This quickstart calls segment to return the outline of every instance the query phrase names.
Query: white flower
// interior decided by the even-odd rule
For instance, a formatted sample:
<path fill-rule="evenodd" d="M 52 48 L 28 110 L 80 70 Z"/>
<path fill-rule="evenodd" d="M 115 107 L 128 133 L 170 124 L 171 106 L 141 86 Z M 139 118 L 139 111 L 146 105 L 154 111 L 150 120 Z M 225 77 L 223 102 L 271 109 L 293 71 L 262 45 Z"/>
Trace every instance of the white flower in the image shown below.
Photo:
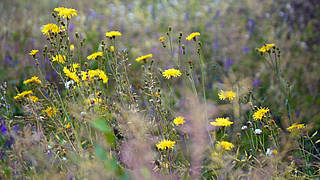
<path fill-rule="evenodd" d="M 48 144 L 48 149 L 51 149 L 53 147 L 49 145 Z"/>
<path fill-rule="evenodd" d="M 74 83 L 74 81 L 73 80 L 69 80 L 71 81 L 67 81 L 65 84 L 65 86 L 68 90 L 69 88 L 71 83 L 72 86 Z"/>
<path fill-rule="evenodd" d="M 267 147 L 266 156 L 271 156 L 272 154 L 272 152 L 270 148 L 268 148 Z"/>
<path fill-rule="evenodd" d="M 262 132 L 262 130 L 260 129 L 255 129 L 254 133 L 257 135 L 260 135 Z"/>
<path fill-rule="evenodd" d="M 65 157 L 63 157 L 62 160 L 66 161 L 68 159 Z"/>
<path fill-rule="evenodd" d="M 244 126 L 241 127 L 241 130 L 246 130 L 248 127 L 244 125 Z"/>

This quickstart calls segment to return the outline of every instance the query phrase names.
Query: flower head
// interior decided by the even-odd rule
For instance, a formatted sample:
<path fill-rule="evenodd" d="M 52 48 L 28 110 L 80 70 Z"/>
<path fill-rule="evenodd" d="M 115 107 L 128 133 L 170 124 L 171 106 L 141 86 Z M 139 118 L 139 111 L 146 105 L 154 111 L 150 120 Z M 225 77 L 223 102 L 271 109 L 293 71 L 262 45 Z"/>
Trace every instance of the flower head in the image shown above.
<path fill-rule="evenodd" d="M 293 124 L 289 127 L 286 129 L 291 132 L 298 130 L 303 129 L 306 127 L 304 124 L 297 124 L 295 123 Z"/>
<path fill-rule="evenodd" d="M 39 100 L 39 98 L 35 96 L 31 96 L 27 98 L 29 100 L 34 102 L 38 102 Z"/>
<path fill-rule="evenodd" d="M 227 127 L 233 124 L 233 122 L 229 121 L 229 118 L 215 118 L 217 119 L 213 122 L 210 122 L 211 125 L 216 126 Z"/>
<path fill-rule="evenodd" d="M 56 111 L 57 111 L 55 107 L 46 107 L 48 108 L 42 111 L 43 113 L 44 114 L 45 114 L 50 117 L 54 117 L 56 115 Z"/>
<path fill-rule="evenodd" d="M 114 52 L 114 48 L 115 50 L 114 46 L 110 46 L 110 51 L 113 52 Z"/>
<path fill-rule="evenodd" d="M 225 141 L 219 141 L 217 144 L 217 146 L 219 146 L 223 148 L 225 150 L 229 150 L 230 151 L 233 147 L 234 149 L 234 145 L 232 143 Z"/>
<path fill-rule="evenodd" d="M 39 50 L 31 50 L 29 54 L 30 55 L 34 56 L 35 55 L 37 54 Z"/>
<path fill-rule="evenodd" d="M 59 8 L 55 8 L 54 11 L 58 12 L 58 16 L 63 17 L 61 18 L 67 19 L 65 18 L 69 19 L 73 16 L 77 16 L 78 11 L 74 9 L 70 8 L 58 7 Z"/>
<path fill-rule="evenodd" d="M 36 76 L 33 76 L 33 77 L 29 79 L 24 81 L 23 83 L 26 85 L 30 83 L 34 83 L 41 84 L 41 80 L 38 80 L 40 79 Z"/>
<path fill-rule="evenodd" d="M 172 77 L 180 77 L 182 74 L 179 70 L 171 68 L 171 69 L 166 70 L 162 73 L 163 77 L 168 78 L 166 79 L 170 79 Z"/>
<path fill-rule="evenodd" d="M 264 53 L 270 51 L 270 47 L 271 48 L 275 46 L 275 44 L 271 43 L 273 44 L 266 44 L 260 48 L 257 48 L 257 49 L 260 53 Z"/>
<path fill-rule="evenodd" d="M 70 50 L 73 51 L 74 51 L 74 44 L 71 44 L 70 46 Z"/>
<path fill-rule="evenodd" d="M 162 42 L 166 39 L 164 37 L 160 37 L 157 39 L 161 42 Z"/>
<path fill-rule="evenodd" d="M 56 61 L 62 64 L 64 64 L 66 59 L 66 56 L 58 55 L 54 56 L 52 56 L 52 62 L 55 62 Z"/>
<path fill-rule="evenodd" d="M 32 94 L 33 93 L 30 89 L 30 91 L 24 91 L 18 94 L 14 97 L 15 100 L 20 99 L 24 97 Z"/>
<path fill-rule="evenodd" d="M 194 32 L 192 33 L 188 36 L 185 38 L 188 40 L 194 39 L 196 36 L 200 36 L 200 33 L 198 32 Z"/>
<path fill-rule="evenodd" d="M 95 77 L 99 77 L 99 79 L 100 79 L 104 82 L 102 83 L 106 83 L 108 82 L 108 78 L 105 73 L 105 72 L 99 69 L 95 69 L 97 70 L 90 70 L 87 72 L 81 72 L 82 78 L 82 80 L 87 80 L 87 79 L 92 82 L 93 82 Z"/>
<path fill-rule="evenodd" d="M 218 95 L 220 100 L 230 99 L 228 100 L 231 101 L 234 99 L 235 95 L 236 94 L 232 91 L 226 91 L 220 90 L 220 93 Z"/>
<path fill-rule="evenodd" d="M 99 57 L 103 56 L 103 52 L 96 52 L 92 54 L 87 57 L 88 60 L 94 60 L 98 57 Z"/>
<path fill-rule="evenodd" d="M 42 30 L 41 30 L 43 34 L 48 36 L 50 32 L 56 34 L 60 32 L 60 28 L 55 24 L 46 24 L 48 25 L 44 25 L 42 26 Z"/>
<path fill-rule="evenodd" d="M 118 36 L 122 36 L 121 32 L 117 31 L 109 31 L 111 32 L 107 32 L 105 35 L 106 37 L 110 37 L 110 38 Z"/>
<path fill-rule="evenodd" d="M 153 55 L 152 54 L 148 54 L 148 55 L 141 56 L 137 58 L 136 57 L 136 61 L 141 63 L 146 61 L 147 59 L 152 57 Z"/>
<path fill-rule="evenodd" d="M 71 72 L 66 66 L 65 68 L 64 66 L 63 71 L 66 75 L 68 77 L 73 80 L 77 83 L 79 83 L 79 81 L 80 81 L 78 76 L 77 76 L 75 72 Z"/>
<path fill-rule="evenodd" d="M 254 134 L 259 135 L 263 132 L 262 131 L 261 129 L 255 129 Z"/>
<path fill-rule="evenodd" d="M 180 116 L 179 116 L 174 119 L 174 123 L 177 127 L 178 126 L 181 124 L 181 125 L 184 124 L 184 117 Z"/>
<path fill-rule="evenodd" d="M 174 141 L 163 139 L 165 140 L 160 141 L 156 146 L 160 151 L 160 149 L 162 150 L 171 148 L 172 150 L 176 142 Z"/>
<path fill-rule="evenodd" d="M 265 114 L 269 112 L 269 108 L 259 107 L 261 108 L 257 108 L 259 109 L 253 114 L 253 119 L 256 120 L 262 120 L 263 118 L 264 116 L 265 118 Z"/>
<path fill-rule="evenodd" d="M 73 63 L 72 65 L 71 63 L 71 69 L 70 67 L 71 72 L 77 72 L 77 69 L 81 68 L 79 67 L 81 66 L 77 63 Z"/>

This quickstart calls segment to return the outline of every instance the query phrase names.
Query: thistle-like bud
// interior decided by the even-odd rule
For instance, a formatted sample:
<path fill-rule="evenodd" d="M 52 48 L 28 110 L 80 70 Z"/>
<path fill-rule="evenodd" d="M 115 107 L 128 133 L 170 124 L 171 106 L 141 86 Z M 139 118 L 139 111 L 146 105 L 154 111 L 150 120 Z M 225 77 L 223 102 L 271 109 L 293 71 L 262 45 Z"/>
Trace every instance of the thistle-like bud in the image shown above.
<path fill-rule="evenodd" d="M 78 40 L 80 37 L 78 32 L 75 32 L 75 36 Z"/>

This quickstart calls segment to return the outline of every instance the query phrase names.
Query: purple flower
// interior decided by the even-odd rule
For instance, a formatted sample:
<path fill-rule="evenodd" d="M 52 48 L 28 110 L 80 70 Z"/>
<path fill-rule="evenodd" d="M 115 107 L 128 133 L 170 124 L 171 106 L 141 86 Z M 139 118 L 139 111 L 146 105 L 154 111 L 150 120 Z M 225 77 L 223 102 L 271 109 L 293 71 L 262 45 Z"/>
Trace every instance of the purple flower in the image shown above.
<path fill-rule="evenodd" d="M 243 51 L 246 55 L 249 51 L 249 48 L 246 46 L 244 48 L 243 46 Z"/>
<path fill-rule="evenodd" d="M 224 64 L 224 70 L 227 71 L 232 64 L 232 59 L 230 58 L 228 58 L 226 62 Z"/>
<path fill-rule="evenodd" d="M 261 80 L 259 79 L 254 79 L 252 83 L 252 84 L 254 87 L 258 87 L 261 83 Z"/>

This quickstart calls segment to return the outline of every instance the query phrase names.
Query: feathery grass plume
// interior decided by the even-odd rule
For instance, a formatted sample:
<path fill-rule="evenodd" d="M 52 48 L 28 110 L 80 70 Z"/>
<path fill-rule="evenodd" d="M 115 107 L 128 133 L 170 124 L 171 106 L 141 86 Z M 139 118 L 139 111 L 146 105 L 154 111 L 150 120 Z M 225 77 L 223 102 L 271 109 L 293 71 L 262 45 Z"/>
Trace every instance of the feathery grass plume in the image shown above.
<path fill-rule="evenodd" d="M 40 77 L 34 76 L 32 78 L 28 79 L 23 82 L 25 85 L 32 83 L 41 84 L 41 80 L 38 78 Z"/>
<path fill-rule="evenodd" d="M 179 77 L 183 74 L 180 72 L 181 71 L 173 68 L 165 70 L 162 74 L 164 78 L 165 77 L 166 79 L 170 79 L 172 77 Z"/>
<path fill-rule="evenodd" d="M 200 36 L 200 33 L 198 32 L 194 32 L 192 33 L 186 37 L 186 40 L 190 40 L 195 39 L 196 36 Z"/>
<path fill-rule="evenodd" d="M 257 111 L 255 113 L 254 111 L 253 118 L 255 120 L 261 120 L 265 117 L 266 113 L 270 112 L 269 111 L 269 110 L 268 106 L 267 108 L 263 107 L 259 107 Z"/>
<path fill-rule="evenodd" d="M 229 121 L 229 118 L 216 118 L 214 122 L 210 122 L 211 125 L 216 126 L 227 127 L 233 124 L 233 122 Z"/>
<path fill-rule="evenodd" d="M 32 94 L 34 93 L 30 90 L 28 91 L 24 91 L 18 94 L 14 97 L 15 100 L 23 98 Z"/>
<path fill-rule="evenodd" d="M 152 54 L 148 54 L 148 55 L 141 56 L 137 58 L 136 57 L 136 61 L 140 63 L 145 62 L 147 62 L 145 61 L 149 58 L 152 58 L 153 55 Z"/>
<path fill-rule="evenodd" d="M 29 54 L 30 55 L 35 56 L 38 52 L 40 50 L 31 50 Z"/>
<path fill-rule="evenodd" d="M 94 60 L 98 58 L 96 57 L 100 57 L 103 56 L 103 52 L 96 52 L 92 54 L 87 57 L 88 60 Z"/>
<path fill-rule="evenodd" d="M 184 123 L 184 117 L 180 116 L 177 117 L 173 120 L 175 121 L 173 121 L 176 126 L 183 125 Z"/>

